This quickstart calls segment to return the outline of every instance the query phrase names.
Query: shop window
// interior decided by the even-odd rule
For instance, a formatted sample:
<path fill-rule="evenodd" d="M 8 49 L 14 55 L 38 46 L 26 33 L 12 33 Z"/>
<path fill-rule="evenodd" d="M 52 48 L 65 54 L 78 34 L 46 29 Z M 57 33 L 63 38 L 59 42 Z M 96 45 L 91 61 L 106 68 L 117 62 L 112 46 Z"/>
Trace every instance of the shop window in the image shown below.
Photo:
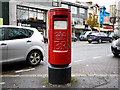
<path fill-rule="evenodd" d="M 30 20 L 34 20 L 35 19 L 36 21 L 37 14 L 37 10 L 35 9 L 31 9 L 30 7 L 29 12 L 29 18 Z"/>
<path fill-rule="evenodd" d="M 28 8 L 18 8 L 17 11 L 17 18 L 19 19 L 23 19 L 27 20 L 28 18 Z"/>
<path fill-rule="evenodd" d="M 39 20 L 43 20 L 43 16 L 44 18 L 43 13 L 40 13 L 38 12 L 37 20 L 38 19 Z"/>

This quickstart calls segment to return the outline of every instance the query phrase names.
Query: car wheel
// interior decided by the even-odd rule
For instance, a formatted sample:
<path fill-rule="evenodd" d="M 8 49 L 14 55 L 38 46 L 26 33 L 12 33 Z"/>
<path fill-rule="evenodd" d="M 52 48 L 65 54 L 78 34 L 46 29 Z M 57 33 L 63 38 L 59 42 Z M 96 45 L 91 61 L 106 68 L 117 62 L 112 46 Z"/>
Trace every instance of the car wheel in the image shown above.
<path fill-rule="evenodd" d="M 93 41 L 88 41 L 88 43 L 91 43 Z"/>
<path fill-rule="evenodd" d="M 75 42 L 76 42 L 75 38 L 74 41 Z"/>
<path fill-rule="evenodd" d="M 41 60 L 41 53 L 38 51 L 32 51 L 28 54 L 27 59 L 27 63 L 30 65 L 35 66 L 39 64 Z"/>
<path fill-rule="evenodd" d="M 102 40 L 100 39 L 99 38 L 98 43 L 102 43 Z"/>
<path fill-rule="evenodd" d="M 76 40 L 78 39 L 74 39 L 74 42 L 78 41 Z"/>
<path fill-rule="evenodd" d="M 110 39 L 109 42 L 112 43 L 112 39 Z"/>

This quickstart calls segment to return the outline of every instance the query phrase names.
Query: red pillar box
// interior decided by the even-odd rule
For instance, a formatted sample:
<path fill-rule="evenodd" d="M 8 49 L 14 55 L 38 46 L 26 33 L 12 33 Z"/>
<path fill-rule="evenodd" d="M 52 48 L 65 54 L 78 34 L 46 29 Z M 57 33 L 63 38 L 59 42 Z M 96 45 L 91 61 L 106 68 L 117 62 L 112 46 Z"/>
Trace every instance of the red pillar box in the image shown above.
<path fill-rule="evenodd" d="M 62 84 L 70 82 L 71 76 L 71 67 L 69 65 L 71 62 L 71 11 L 68 9 L 60 8 L 57 8 L 49 10 L 48 14 L 49 22 L 49 35 L 48 52 L 48 61 L 50 65 L 49 68 L 49 82 L 55 84 Z"/>
<path fill-rule="evenodd" d="M 71 16 L 70 11 L 69 9 L 55 8 L 57 9 L 52 9 L 50 10 L 48 16 L 49 14 L 49 51 L 48 62 L 53 65 L 67 65 L 71 63 Z"/>

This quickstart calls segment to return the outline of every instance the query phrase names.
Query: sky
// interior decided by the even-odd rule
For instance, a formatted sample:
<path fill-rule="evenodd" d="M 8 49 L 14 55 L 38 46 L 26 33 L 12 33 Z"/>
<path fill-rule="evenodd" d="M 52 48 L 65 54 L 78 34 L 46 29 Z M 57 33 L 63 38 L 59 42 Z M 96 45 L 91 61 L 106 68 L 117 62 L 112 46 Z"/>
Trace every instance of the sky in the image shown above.
<path fill-rule="evenodd" d="M 109 11 L 109 6 L 113 4 L 117 4 L 118 1 L 120 1 L 120 0 L 64 0 L 65 1 L 73 2 L 77 1 L 84 2 L 92 1 L 94 5 L 95 3 L 96 5 L 96 3 L 101 6 L 105 6 L 106 7 L 106 11 Z"/>

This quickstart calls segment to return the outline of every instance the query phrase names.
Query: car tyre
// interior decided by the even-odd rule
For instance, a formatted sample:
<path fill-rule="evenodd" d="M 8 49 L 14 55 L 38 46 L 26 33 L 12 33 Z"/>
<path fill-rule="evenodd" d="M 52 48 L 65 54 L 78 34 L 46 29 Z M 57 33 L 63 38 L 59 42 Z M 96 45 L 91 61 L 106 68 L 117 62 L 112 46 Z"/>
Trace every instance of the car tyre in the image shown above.
<path fill-rule="evenodd" d="M 114 53 L 112 54 L 116 57 L 120 56 L 118 55 L 120 54 Z"/>
<path fill-rule="evenodd" d="M 41 53 L 38 51 L 32 51 L 28 54 L 27 59 L 27 63 L 30 65 L 34 66 L 38 65 L 41 61 Z"/>
<path fill-rule="evenodd" d="M 74 43 L 75 42 L 78 40 L 74 39 Z"/>
<path fill-rule="evenodd" d="M 88 43 L 92 43 L 92 41 L 88 41 Z"/>
<path fill-rule="evenodd" d="M 111 44 L 113 40 L 111 39 L 109 41 Z"/>
<path fill-rule="evenodd" d="M 98 43 L 102 43 L 102 39 L 100 39 L 99 38 Z"/>

